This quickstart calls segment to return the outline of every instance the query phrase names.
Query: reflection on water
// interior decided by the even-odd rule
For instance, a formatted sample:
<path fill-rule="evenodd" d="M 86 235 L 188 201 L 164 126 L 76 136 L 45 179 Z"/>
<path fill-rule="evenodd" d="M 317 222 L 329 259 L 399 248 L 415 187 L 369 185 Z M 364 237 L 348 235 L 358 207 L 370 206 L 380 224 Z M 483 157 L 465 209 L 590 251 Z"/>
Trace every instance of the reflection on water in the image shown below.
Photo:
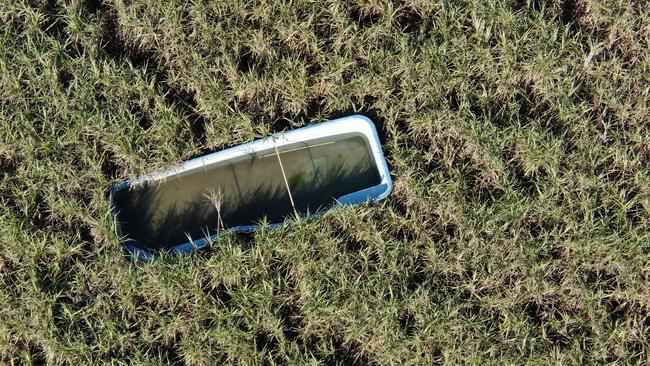
<path fill-rule="evenodd" d="M 161 182 L 155 182 L 113 193 L 113 200 L 124 234 L 144 247 L 152 249 L 168 248 L 187 242 L 189 237 L 199 239 L 220 229 L 256 224 L 265 217 L 272 223 L 281 222 L 293 213 L 286 186 L 275 151 L 271 150 L 204 167 L 170 177 Z M 280 149 L 280 156 L 298 213 L 303 215 L 321 210 L 334 203 L 334 199 L 379 184 L 381 180 L 366 140 L 357 134 L 333 140 L 323 140 L 286 146 Z"/>

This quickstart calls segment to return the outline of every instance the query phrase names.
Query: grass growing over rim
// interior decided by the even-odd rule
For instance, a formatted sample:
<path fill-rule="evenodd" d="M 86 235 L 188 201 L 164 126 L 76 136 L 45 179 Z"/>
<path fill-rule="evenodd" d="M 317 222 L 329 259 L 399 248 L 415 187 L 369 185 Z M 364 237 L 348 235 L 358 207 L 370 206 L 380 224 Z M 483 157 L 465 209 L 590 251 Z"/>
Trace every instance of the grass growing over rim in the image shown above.
<path fill-rule="evenodd" d="M 111 0 L 99 1 L 0 1 L 0 323 L 0 362 L 32 364 L 270 364 L 645 363 L 649 361 L 650 291 L 650 136 L 649 129 L 650 13 L 642 1 L 580 0 L 307 2 L 233 1 L 227 4 Z M 137 265 L 124 259 L 111 221 L 105 191 L 113 182 L 263 135 L 354 112 L 365 113 L 377 122 L 395 183 L 394 193 L 384 202 L 344 210 L 320 220 L 246 236 L 227 235 L 196 255 Z"/>

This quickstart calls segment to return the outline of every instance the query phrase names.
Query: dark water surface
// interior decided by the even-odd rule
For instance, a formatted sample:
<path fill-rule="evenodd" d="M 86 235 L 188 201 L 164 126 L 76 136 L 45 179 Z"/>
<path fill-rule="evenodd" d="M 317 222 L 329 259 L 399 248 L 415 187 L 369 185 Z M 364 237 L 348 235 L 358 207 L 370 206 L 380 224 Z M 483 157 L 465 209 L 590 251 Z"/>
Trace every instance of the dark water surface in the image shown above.
<path fill-rule="evenodd" d="M 124 235 L 149 249 L 169 248 L 189 241 L 188 236 L 196 240 L 223 228 L 256 224 L 265 217 L 272 223 L 280 222 L 294 213 L 282 174 L 277 153 L 272 149 L 224 162 L 218 163 L 174 175 L 163 180 L 147 183 L 134 188 L 114 192 L 112 197 Z M 366 139 L 359 135 L 349 135 L 281 147 L 279 156 L 284 168 L 297 211 L 301 214 L 313 213 L 333 204 L 335 198 L 380 184 L 381 179 Z"/>

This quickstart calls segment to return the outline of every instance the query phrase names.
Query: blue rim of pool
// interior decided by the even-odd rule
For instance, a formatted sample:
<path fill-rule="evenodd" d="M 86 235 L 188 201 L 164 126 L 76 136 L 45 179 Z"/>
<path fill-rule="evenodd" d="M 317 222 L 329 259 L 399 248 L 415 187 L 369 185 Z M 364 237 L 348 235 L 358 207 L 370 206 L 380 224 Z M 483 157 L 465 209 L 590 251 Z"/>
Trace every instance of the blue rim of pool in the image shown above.
<path fill-rule="evenodd" d="M 305 143 L 327 137 L 335 137 L 353 133 L 362 136 L 367 143 L 371 157 L 379 175 L 379 183 L 375 185 L 340 196 L 335 198 L 333 204 L 327 208 L 307 215 L 305 219 L 314 219 L 343 206 L 357 205 L 372 201 L 378 201 L 388 196 L 392 189 L 392 182 L 379 137 L 375 125 L 371 119 L 362 115 L 352 115 L 276 134 L 268 137 L 207 154 L 184 162 L 164 170 L 141 176 L 135 179 L 125 179 L 113 185 L 108 192 L 112 215 L 118 236 L 128 255 L 135 259 L 145 261 L 158 258 L 158 252 L 149 250 L 128 237 L 113 198 L 117 192 L 129 189 L 147 183 L 158 182 L 182 173 L 187 173 L 209 165 L 223 163 L 235 158 L 267 151 L 298 143 Z M 241 225 L 221 230 L 211 235 L 172 246 L 166 250 L 171 253 L 182 254 L 189 254 L 207 245 L 225 232 L 252 232 L 258 230 L 262 225 Z M 268 223 L 268 227 L 272 228 L 291 224 L 291 220 L 286 219 L 281 222 Z"/>

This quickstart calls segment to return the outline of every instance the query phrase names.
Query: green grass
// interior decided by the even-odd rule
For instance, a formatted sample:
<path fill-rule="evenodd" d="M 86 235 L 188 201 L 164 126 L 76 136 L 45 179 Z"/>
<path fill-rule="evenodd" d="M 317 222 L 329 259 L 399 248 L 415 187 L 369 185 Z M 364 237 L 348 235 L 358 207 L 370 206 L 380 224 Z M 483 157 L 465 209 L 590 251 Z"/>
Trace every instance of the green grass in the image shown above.
<path fill-rule="evenodd" d="M 650 87 L 650 12 L 643 1 L 604 0 L 416 1 L 324 2 L 228 1 L 228 5 L 198 1 L 179 6 L 173 1 L 0 1 L 0 363 L 51 364 L 195 365 L 208 364 L 309 364 L 650 363 Z M 396 187 L 385 201 L 340 211 L 325 218 L 246 236 L 227 235 L 193 256 L 142 264 L 125 260 L 111 221 L 105 190 L 114 182 L 212 151 L 276 132 L 355 112 L 366 114 L 376 121 Z"/>

